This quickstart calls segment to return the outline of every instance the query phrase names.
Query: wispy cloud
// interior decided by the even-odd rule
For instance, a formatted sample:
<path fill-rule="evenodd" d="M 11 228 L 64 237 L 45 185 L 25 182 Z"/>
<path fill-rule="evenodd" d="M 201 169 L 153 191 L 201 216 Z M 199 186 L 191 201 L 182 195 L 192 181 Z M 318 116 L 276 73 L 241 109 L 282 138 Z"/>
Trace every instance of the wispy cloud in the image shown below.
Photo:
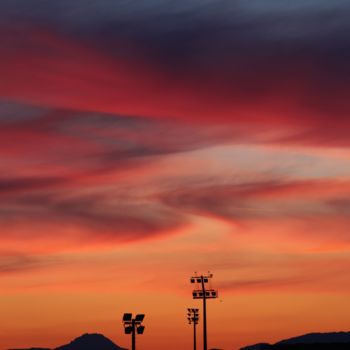
<path fill-rule="evenodd" d="M 50 257 L 41 257 L 29 255 L 22 254 L 4 253 L 2 252 L 0 259 L 0 275 L 7 275 L 21 273 L 26 273 L 30 272 L 47 267 L 50 267 L 54 265 L 60 264 L 60 260 L 56 258 Z"/>
<path fill-rule="evenodd" d="M 187 188 L 179 188 L 163 196 L 163 201 L 169 205 L 195 212 L 200 214 L 217 216 L 234 220 L 254 218 L 273 217 L 292 217 L 303 218 L 317 217 L 320 215 L 332 215 L 336 212 L 328 206 L 328 201 L 334 197 L 341 197 L 345 198 L 350 189 L 348 181 L 326 180 L 317 180 L 293 181 L 281 179 L 272 179 L 267 181 L 234 183 L 221 185 L 213 184 L 194 186 Z M 333 202 L 335 210 L 337 201 Z"/>
<path fill-rule="evenodd" d="M 147 53 L 140 43 L 148 40 L 137 40 L 131 36 L 117 38 L 125 32 L 117 28 L 113 41 L 116 47 L 108 44 L 106 50 L 97 47 L 101 33 L 102 24 L 96 25 L 95 40 L 87 40 L 69 30 L 63 33 L 57 28 L 54 20 L 42 21 L 34 16 L 30 16 L 26 22 L 17 22 L 16 27 L 8 24 L 0 27 L 0 37 L 5 44 L 1 47 L 2 61 L 0 67 L 2 78 L 0 93 L 4 98 L 60 108 L 103 112 L 121 115 L 145 116 L 165 120 L 173 119 L 196 123 L 223 124 L 247 124 L 255 131 L 260 124 L 272 128 L 290 128 L 290 135 L 280 135 L 280 142 L 291 141 L 295 143 L 343 146 L 347 146 L 347 139 L 349 103 L 346 97 L 349 84 L 347 78 L 347 52 L 343 46 L 341 30 L 329 29 L 334 41 L 321 41 L 314 48 L 315 37 L 306 43 L 301 39 L 290 39 L 285 32 L 286 47 L 271 39 L 267 41 L 259 37 L 261 29 L 253 30 L 253 38 L 247 37 L 248 26 L 231 23 L 228 27 L 221 28 L 222 20 L 218 16 L 219 29 L 205 23 L 197 28 L 189 25 L 178 32 L 180 27 L 175 26 L 172 45 L 164 45 L 165 38 L 169 44 L 169 36 L 153 37 L 150 33 L 163 33 L 151 27 L 141 33 L 149 33 L 151 45 L 146 45 L 152 53 Z M 173 48 L 177 54 L 185 53 L 188 46 L 187 59 L 180 65 L 181 57 L 173 57 L 177 64 L 170 64 Z M 326 6 L 319 14 L 331 12 Z M 216 43 L 221 43 L 223 48 L 215 50 Z M 217 53 L 206 61 L 210 52 Z M 123 25 L 134 28 L 132 22 Z M 130 47 L 131 53 L 125 53 L 126 47 Z M 251 8 L 253 20 L 257 15 Z M 166 32 L 168 22 L 162 23 Z M 283 12 L 275 14 L 284 18 Z M 192 49 L 201 43 L 203 47 Z M 239 5 L 235 11 L 240 11 Z"/>

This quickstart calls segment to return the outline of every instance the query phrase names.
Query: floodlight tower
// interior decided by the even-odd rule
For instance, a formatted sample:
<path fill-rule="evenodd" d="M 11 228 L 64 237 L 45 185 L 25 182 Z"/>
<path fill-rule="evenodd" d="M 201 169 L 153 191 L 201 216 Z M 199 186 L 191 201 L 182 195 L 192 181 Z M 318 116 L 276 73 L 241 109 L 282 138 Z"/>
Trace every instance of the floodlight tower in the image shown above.
<path fill-rule="evenodd" d="M 136 350 L 136 333 L 139 334 L 143 334 L 145 328 L 142 324 L 142 322 L 145 316 L 144 314 L 137 314 L 135 318 L 132 318 L 132 314 L 130 313 L 125 313 L 123 316 L 123 322 L 125 334 L 131 334 L 132 336 L 132 350 Z"/>
<path fill-rule="evenodd" d="M 207 337 L 206 302 L 207 299 L 214 299 L 218 297 L 218 291 L 211 288 L 206 288 L 206 284 L 208 284 L 213 276 L 213 274 L 209 273 L 207 275 L 203 275 L 199 276 L 196 274 L 189 279 L 192 284 L 196 284 L 196 288 L 192 291 L 193 299 L 203 299 L 203 350 L 207 350 Z"/>
<path fill-rule="evenodd" d="M 194 308 L 188 308 L 188 320 L 189 324 L 192 324 L 193 322 L 193 346 L 194 350 L 196 350 L 196 325 L 198 324 L 199 318 L 199 310 Z"/>

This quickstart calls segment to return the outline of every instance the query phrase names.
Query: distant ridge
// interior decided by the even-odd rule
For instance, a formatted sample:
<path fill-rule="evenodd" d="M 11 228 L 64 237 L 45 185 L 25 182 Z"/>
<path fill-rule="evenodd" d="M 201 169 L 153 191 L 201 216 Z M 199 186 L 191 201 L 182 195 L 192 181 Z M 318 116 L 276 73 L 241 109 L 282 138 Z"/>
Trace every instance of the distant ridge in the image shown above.
<path fill-rule="evenodd" d="M 53 350 L 48 348 L 44 348 L 32 347 L 34 348 L 20 349 L 8 349 L 11 350 Z"/>
<path fill-rule="evenodd" d="M 334 332 L 330 333 L 311 333 L 296 337 L 295 337 L 280 341 L 275 344 L 304 344 L 327 343 L 350 343 L 350 332 Z"/>
<path fill-rule="evenodd" d="M 127 349 L 119 347 L 110 340 L 101 334 L 93 333 L 95 334 L 84 334 L 70 342 L 69 344 L 63 345 L 53 349 L 43 348 L 38 348 L 16 349 L 11 349 L 14 350 L 127 350 Z"/>
<path fill-rule="evenodd" d="M 350 332 L 331 332 L 329 333 L 311 333 L 279 341 L 273 345 L 265 343 L 261 343 L 241 348 L 240 350 L 290 350 L 288 349 L 303 350 L 350 350 Z"/>

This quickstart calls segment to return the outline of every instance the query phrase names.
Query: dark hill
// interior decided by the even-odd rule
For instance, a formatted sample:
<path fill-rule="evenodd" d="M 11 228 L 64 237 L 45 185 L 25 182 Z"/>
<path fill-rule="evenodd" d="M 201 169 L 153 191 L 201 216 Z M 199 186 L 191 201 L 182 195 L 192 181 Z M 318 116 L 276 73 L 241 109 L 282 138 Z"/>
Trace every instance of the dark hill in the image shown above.
<path fill-rule="evenodd" d="M 266 350 L 273 349 L 273 345 L 272 345 L 265 343 L 260 343 L 258 344 L 257 344 L 241 348 L 240 350 Z"/>
<path fill-rule="evenodd" d="M 350 332 L 335 332 L 333 333 L 311 333 L 304 335 L 280 341 L 281 342 L 275 343 L 278 344 L 303 344 L 326 343 L 350 343 Z"/>
<path fill-rule="evenodd" d="M 71 343 L 56 348 L 55 350 L 124 350 L 112 342 L 112 341 L 100 334 L 85 334 L 75 339 Z"/>
<path fill-rule="evenodd" d="M 11 350 L 52 350 L 48 348 L 39 348 L 35 347 L 35 348 L 20 349 L 8 349 Z"/>
<path fill-rule="evenodd" d="M 254 345 L 241 348 L 241 350 L 350 350 L 350 332 L 336 332 L 332 333 L 312 333 L 280 341 L 272 345 L 264 343 Z"/>
<path fill-rule="evenodd" d="M 85 334 L 73 340 L 73 341 L 68 344 L 52 349 L 35 348 L 27 349 L 21 349 L 24 350 L 127 350 L 116 345 L 110 340 L 104 336 L 100 334 Z"/>

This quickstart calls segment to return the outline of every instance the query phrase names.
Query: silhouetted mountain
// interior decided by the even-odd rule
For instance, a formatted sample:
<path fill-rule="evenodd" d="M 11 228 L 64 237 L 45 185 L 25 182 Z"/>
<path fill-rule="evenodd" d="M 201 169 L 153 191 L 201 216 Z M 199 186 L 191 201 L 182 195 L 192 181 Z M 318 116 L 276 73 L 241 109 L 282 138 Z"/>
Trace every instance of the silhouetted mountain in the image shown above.
<path fill-rule="evenodd" d="M 61 346 L 54 350 L 124 350 L 112 342 L 112 341 L 100 334 L 85 334 L 73 340 L 71 343 Z"/>
<path fill-rule="evenodd" d="M 8 349 L 11 350 L 52 350 L 48 348 L 41 348 L 33 347 L 35 348 L 20 349 Z"/>
<path fill-rule="evenodd" d="M 280 341 L 272 345 L 264 343 L 257 344 L 250 346 L 244 347 L 239 350 L 317 350 L 350 350 L 350 332 L 338 332 L 336 333 L 312 333 Z"/>
<path fill-rule="evenodd" d="M 281 342 L 275 343 L 278 344 L 304 344 L 327 343 L 350 343 L 350 332 L 335 332 L 333 333 L 311 333 L 304 335 L 280 341 Z"/>
<path fill-rule="evenodd" d="M 247 346 L 240 349 L 241 350 L 266 350 L 273 349 L 273 345 L 271 345 L 267 343 L 258 343 L 258 344 Z"/>
<path fill-rule="evenodd" d="M 271 345 L 267 343 L 259 343 L 257 344 L 241 348 L 240 350 L 266 350 L 273 349 L 273 345 Z"/>
<path fill-rule="evenodd" d="M 41 348 L 17 349 L 18 350 L 127 350 L 116 345 L 110 340 L 104 336 L 100 334 L 85 334 L 73 340 L 73 341 L 68 344 L 58 347 L 54 349 Z"/>

